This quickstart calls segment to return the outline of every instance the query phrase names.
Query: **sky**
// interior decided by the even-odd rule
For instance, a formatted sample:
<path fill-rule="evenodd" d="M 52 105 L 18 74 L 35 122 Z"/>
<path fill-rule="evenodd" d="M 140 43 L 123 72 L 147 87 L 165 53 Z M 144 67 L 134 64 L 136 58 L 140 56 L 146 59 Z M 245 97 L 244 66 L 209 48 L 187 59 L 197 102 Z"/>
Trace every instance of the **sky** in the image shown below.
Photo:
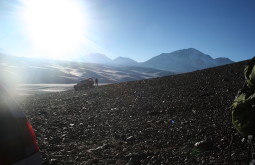
<path fill-rule="evenodd" d="M 255 0 L 46 0 L 39 2 L 43 0 L 0 0 L 0 52 L 11 55 L 32 57 L 66 59 L 74 59 L 89 53 L 101 53 L 113 59 L 119 56 L 128 57 L 140 62 L 145 61 L 153 57 L 162 53 L 168 53 L 177 50 L 189 48 L 194 48 L 215 58 L 220 57 L 227 57 L 234 61 L 240 61 L 252 58 L 255 54 Z"/>

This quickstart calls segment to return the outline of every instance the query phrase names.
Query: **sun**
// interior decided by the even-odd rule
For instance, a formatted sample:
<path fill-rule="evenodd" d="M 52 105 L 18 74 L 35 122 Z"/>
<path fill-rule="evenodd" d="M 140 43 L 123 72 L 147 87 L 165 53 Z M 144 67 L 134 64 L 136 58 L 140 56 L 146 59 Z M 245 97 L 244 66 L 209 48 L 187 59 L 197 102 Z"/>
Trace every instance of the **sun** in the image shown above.
<path fill-rule="evenodd" d="M 84 13 L 79 5 L 77 0 L 23 0 L 24 6 L 24 18 L 28 33 L 34 44 L 41 49 L 48 51 L 46 52 L 62 53 L 75 51 L 81 44 L 83 39 L 83 35 L 85 26 Z"/>

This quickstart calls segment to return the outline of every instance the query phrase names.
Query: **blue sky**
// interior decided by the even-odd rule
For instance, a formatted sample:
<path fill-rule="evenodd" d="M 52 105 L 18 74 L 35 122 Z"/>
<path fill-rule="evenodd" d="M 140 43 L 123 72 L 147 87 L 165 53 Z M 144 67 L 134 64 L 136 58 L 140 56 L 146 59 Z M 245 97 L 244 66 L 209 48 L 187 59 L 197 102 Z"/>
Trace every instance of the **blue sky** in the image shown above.
<path fill-rule="evenodd" d="M 113 59 L 119 56 L 129 57 L 138 61 L 144 61 L 161 53 L 166 53 L 185 48 L 195 48 L 205 53 L 210 55 L 214 58 L 219 57 L 227 57 L 235 61 L 239 61 L 251 58 L 255 55 L 255 0 L 106 0 L 101 0 L 85 1 L 77 0 L 86 18 L 86 25 L 84 28 L 84 38 L 94 44 L 83 43 L 77 51 L 67 53 L 65 56 L 73 58 L 89 53 L 102 53 Z M 19 14 L 22 4 L 17 0 L 10 1 L 0 0 L 0 52 L 20 56 L 34 56 L 43 57 L 43 53 L 50 53 L 35 48 L 26 29 L 26 25 L 20 18 Z"/>

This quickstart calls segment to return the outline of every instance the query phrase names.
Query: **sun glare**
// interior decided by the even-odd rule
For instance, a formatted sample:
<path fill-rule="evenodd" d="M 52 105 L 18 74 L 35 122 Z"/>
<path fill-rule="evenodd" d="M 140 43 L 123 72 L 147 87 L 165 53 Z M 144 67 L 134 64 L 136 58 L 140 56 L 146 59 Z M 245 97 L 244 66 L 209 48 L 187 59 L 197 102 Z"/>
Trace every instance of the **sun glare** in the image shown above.
<path fill-rule="evenodd" d="M 71 52 L 76 50 L 80 45 L 83 39 L 84 25 L 85 22 L 83 13 L 77 1 L 71 0 L 24 0 L 25 7 L 24 8 L 24 17 L 28 32 L 34 44 L 41 49 L 50 52 L 58 52 L 56 53 L 65 52 Z"/>

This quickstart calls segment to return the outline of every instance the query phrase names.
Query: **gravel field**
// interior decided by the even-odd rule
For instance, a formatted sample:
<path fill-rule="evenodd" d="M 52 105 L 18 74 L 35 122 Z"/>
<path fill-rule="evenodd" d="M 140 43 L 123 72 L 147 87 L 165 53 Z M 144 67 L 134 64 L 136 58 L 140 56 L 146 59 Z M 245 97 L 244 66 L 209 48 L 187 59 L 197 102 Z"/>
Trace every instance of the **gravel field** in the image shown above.
<path fill-rule="evenodd" d="M 230 107 L 238 90 L 244 82 L 243 72 L 245 61 L 232 64 L 184 74 L 145 80 L 101 86 L 96 88 L 79 91 L 68 91 L 32 96 L 28 97 L 20 103 L 35 130 L 42 155 L 44 164 L 121 164 L 125 165 L 154 164 L 236 164 L 244 163 L 247 158 L 247 149 L 246 144 L 241 142 L 242 138 L 233 127 L 231 123 L 231 114 Z"/>

